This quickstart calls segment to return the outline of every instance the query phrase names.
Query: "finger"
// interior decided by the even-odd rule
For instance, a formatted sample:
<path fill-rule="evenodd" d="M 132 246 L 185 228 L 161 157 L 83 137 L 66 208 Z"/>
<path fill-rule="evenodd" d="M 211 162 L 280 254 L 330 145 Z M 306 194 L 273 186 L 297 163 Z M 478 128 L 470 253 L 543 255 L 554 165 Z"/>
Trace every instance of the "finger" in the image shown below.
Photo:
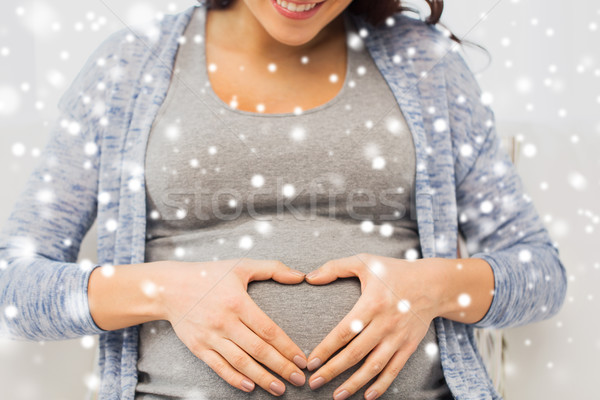
<path fill-rule="evenodd" d="M 374 377 L 381 372 L 388 363 L 398 348 L 398 345 L 391 340 L 380 342 L 367 357 L 359 369 L 348 379 L 334 391 L 333 397 L 338 399 L 338 396 L 342 398 L 348 397 L 355 393 L 366 384 Z"/>
<path fill-rule="evenodd" d="M 244 302 L 239 317 L 244 324 L 258 336 L 271 345 L 281 354 L 286 358 L 294 362 L 300 369 L 304 369 L 307 364 L 306 356 L 302 351 L 280 327 L 258 306 L 248 294 L 246 294 L 248 301 Z"/>
<path fill-rule="evenodd" d="M 362 295 L 351 310 L 327 335 L 312 351 L 308 358 L 308 370 L 311 371 L 317 368 L 333 354 L 348 343 L 361 331 L 369 324 L 373 317 L 373 313 L 372 309 L 368 307 Z"/>
<path fill-rule="evenodd" d="M 214 350 L 208 349 L 197 356 L 203 361 L 224 380 L 232 386 L 237 388 L 246 392 L 251 392 L 255 386 L 254 382 L 233 368 L 230 363 Z"/>
<path fill-rule="evenodd" d="M 305 382 L 305 377 L 302 371 L 293 363 L 282 355 L 272 346 L 256 335 L 256 334 L 240 321 L 239 326 L 233 330 L 231 335 L 224 336 L 230 339 L 255 359 L 296 386 L 302 386 Z"/>
<path fill-rule="evenodd" d="M 291 268 L 279 260 L 259 260 L 247 258 L 244 258 L 237 268 L 243 272 L 248 282 L 272 279 L 280 283 L 287 284 L 293 284 L 302 282 L 304 280 L 305 274 L 300 271 Z"/>
<path fill-rule="evenodd" d="M 285 387 L 284 383 L 277 379 L 245 352 L 236 344 L 230 340 L 224 338 L 216 344 L 215 348 L 231 365 L 234 368 L 249 378 L 261 387 L 270 393 L 279 396 L 285 392 Z"/>
<path fill-rule="evenodd" d="M 311 389 L 315 389 L 330 381 L 343 372 L 360 361 L 376 346 L 380 343 L 383 336 L 383 331 L 379 330 L 374 324 L 371 324 L 346 347 L 311 376 L 309 383 Z"/>
<path fill-rule="evenodd" d="M 306 280 L 311 284 L 321 285 L 329 283 L 339 278 L 358 276 L 358 269 L 364 267 L 366 262 L 365 257 L 361 254 L 357 254 L 352 256 L 330 260 L 323 264 L 318 268 L 310 272 L 306 276 Z"/>
<path fill-rule="evenodd" d="M 390 360 L 374 383 L 365 391 L 365 398 L 372 400 L 377 398 L 383 394 L 389 387 L 398 374 L 404 367 L 407 361 L 414 351 L 413 348 L 402 348 L 395 353 Z M 375 395 L 371 393 L 375 391 Z"/>

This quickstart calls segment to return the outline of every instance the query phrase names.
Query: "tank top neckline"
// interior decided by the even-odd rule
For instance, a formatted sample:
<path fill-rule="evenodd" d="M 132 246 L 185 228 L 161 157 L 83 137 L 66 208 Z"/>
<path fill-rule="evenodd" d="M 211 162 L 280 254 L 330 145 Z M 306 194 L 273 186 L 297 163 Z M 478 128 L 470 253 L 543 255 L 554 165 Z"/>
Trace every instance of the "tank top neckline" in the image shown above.
<path fill-rule="evenodd" d="M 199 20 L 203 23 L 200 28 L 203 36 L 200 51 L 195 53 L 199 59 L 202 80 L 206 82 L 204 88 L 207 94 L 225 110 L 232 113 L 248 116 L 267 118 L 278 117 L 296 117 L 317 112 L 328 108 L 336 104 L 345 95 L 347 87 L 351 79 L 350 76 L 352 69 L 351 63 L 353 59 L 350 54 L 352 50 L 347 44 L 346 57 L 346 69 L 344 81 L 342 87 L 334 97 L 328 101 L 315 107 L 305 110 L 297 114 L 295 112 L 283 113 L 269 113 L 253 112 L 234 108 L 221 99 L 213 90 L 208 75 L 208 71 L 206 63 L 206 18 L 208 7 L 198 7 L 203 14 Z M 343 16 L 346 38 L 350 31 L 352 23 L 344 10 Z"/>

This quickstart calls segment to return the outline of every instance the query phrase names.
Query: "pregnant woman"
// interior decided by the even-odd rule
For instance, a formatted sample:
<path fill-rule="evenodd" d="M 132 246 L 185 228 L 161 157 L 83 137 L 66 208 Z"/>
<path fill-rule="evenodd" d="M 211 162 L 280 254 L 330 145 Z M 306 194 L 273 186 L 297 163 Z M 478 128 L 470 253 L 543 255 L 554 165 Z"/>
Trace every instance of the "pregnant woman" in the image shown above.
<path fill-rule="evenodd" d="M 397 1 L 327 0 L 315 3 L 268 0 L 215 0 L 196 5 L 178 14 L 164 16 L 151 25 L 115 32 L 92 55 L 58 104 L 62 113 L 40 160 L 0 236 L 0 300 L 4 309 L 0 322 L 2 335 L 33 340 L 57 340 L 99 334 L 99 399 L 266 399 L 276 396 L 291 399 L 499 399 L 475 346 L 473 328 L 516 326 L 548 318 L 557 313 L 567 290 L 564 267 L 495 131 L 492 110 L 480 100 L 482 92 L 456 48 L 457 43 L 432 25 L 441 17 L 442 1 L 429 2 L 432 13 L 427 23 L 404 15 Z M 96 218 L 98 225 L 98 265 L 76 264 L 80 242 Z M 458 231 L 464 234 L 471 258 L 457 258 Z"/>

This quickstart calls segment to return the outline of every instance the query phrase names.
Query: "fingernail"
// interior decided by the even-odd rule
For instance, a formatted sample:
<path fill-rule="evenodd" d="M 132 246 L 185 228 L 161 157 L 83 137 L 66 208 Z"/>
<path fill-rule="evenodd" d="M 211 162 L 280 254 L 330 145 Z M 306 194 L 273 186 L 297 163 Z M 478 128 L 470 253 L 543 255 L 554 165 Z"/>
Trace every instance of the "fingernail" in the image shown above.
<path fill-rule="evenodd" d="M 350 394 L 347 390 L 344 389 L 336 395 L 334 396 L 334 400 L 343 400 L 348 398 Z"/>
<path fill-rule="evenodd" d="M 318 357 L 313 359 L 309 362 L 307 367 L 309 371 L 311 371 L 319 367 L 322 363 L 322 362 Z"/>
<path fill-rule="evenodd" d="M 243 379 L 241 384 L 244 389 L 245 389 L 249 392 L 253 390 L 254 388 L 254 383 L 246 379 Z"/>
<path fill-rule="evenodd" d="M 325 379 L 323 377 L 319 377 L 310 382 L 309 384 L 312 390 L 316 389 L 320 387 L 325 383 Z"/>
<path fill-rule="evenodd" d="M 377 394 L 378 393 L 374 390 L 370 390 L 366 395 L 366 400 L 372 400 L 376 398 Z"/>
<path fill-rule="evenodd" d="M 298 355 L 295 355 L 293 358 L 293 362 L 301 369 L 302 369 L 306 368 L 307 364 L 305 359 L 302 357 Z"/>
<path fill-rule="evenodd" d="M 292 269 L 291 268 L 290 273 L 291 273 L 298 276 L 303 276 L 306 275 L 302 272 L 298 270 Z"/>
<path fill-rule="evenodd" d="M 275 381 L 273 381 L 270 385 L 270 389 L 278 395 L 279 395 L 283 394 L 285 390 L 285 386 L 279 382 Z"/>
<path fill-rule="evenodd" d="M 306 278 L 311 279 L 317 276 L 319 272 L 318 270 L 313 270 L 315 271 L 311 271 L 308 275 L 307 273 Z"/>
<path fill-rule="evenodd" d="M 305 382 L 305 376 L 302 374 L 295 372 L 294 372 L 290 375 L 290 379 L 295 385 L 300 386 L 304 384 Z"/>

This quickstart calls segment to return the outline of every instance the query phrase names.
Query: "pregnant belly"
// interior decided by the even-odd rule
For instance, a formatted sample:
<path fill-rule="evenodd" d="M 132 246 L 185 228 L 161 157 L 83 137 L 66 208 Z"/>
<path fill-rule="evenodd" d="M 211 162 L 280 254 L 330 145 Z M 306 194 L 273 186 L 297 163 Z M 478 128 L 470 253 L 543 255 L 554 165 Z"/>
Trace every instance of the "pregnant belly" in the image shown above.
<path fill-rule="evenodd" d="M 187 400 L 254 398 L 271 400 L 275 397 L 258 386 L 252 393 L 245 393 L 229 385 L 183 344 L 176 335 L 169 321 L 151 321 L 141 325 L 139 342 L 138 379 L 135 399 L 183 398 Z M 341 278 L 326 285 L 316 286 L 304 282 L 292 285 L 282 284 L 272 280 L 249 282 L 248 293 L 258 306 L 308 355 L 350 311 L 362 295 L 358 278 Z M 294 235 L 274 234 L 266 244 L 256 243 L 250 258 L 281 260 L 287 265 L 307 273 L 328 260 L 348 255 L 347 247 L 390 257 L 401 257 L 405 250 L 418 245 L 418 237 L 396 242 L 387 242 L 378 237 L 363 237 L 342 227 L 329 223 L 320 227 L 321 235 L 317 238 L 313 236 L 313 229 L 289 229 Z M 387 391 L 379 399 L 439 399 L 447 391 L 438 356 L 430 357 L 424 350 L 427 343 L 437 343 L 435 329 L 432 323 L 425 338 Z M 284 380 L 287 389 L 281 399 L 331 399 L 333 391 L 342 384 L 363 364 L 363 359 L 314 392 L 307 384 L 299 388 Z M 208 246 L 217 240 L 190 235 L 189 240 L 189 262 L 216 255 L 220 260 L 243 256 L 243 252 L 235 253 L 228 247 Z M 156 240 L 148 249 L 147 260 L 168 259 L 174 249 Z M 368 385 L 349 398 L 361 400 Z M 314 373 L 304 370 L 307 379 Z M 186 245 L 180 238 L 178 245 Z M 310 256 L 305 252 L 310 248 Z M 295 221 L 286 221 L 291 225 Z"/>
<path fill-rule="evenodd" d="M 136 400 L 172 397 L 182 397 L 189 400 L 250 398 L 263 399 L 273 399 L 272 395 L 259 387 L 249 394 L 232 387 L 223 380 L 179 340 L 168 321 L 152 321 L 142 325 L 140 332 L 140 352 L 138 384 L 136 388 Z M 343 278 L 322 286 L 311 285 L 306 282 L 294 285 L 285 285 L 271 280 L 250 282 L 248 288 L 249 295 L 266 314 L 285 331 L 292 340 L 308 355 L 343 318 L 360 298 L 360 281 L 356 278 Z M 449 393 L 444 381 L 439 358 L 428 356 L 424 350 L 425 343 L 436 342 L 434 327 L 431 323 L 428 333 L 404 368 L 381 399 L 438 399 Z M 364 359 L 339 375 L 327 384 L 314 391 L 307 385 L 297 387 L 286 381 L 286 391 L 281 399 L 331 399 L 334 390 L 348 379 L 362 365 Z M 366 385 L 350 399 L 363 399 Z M 313 372 L 304 371 L 308 379 Z"/>
<path fill-rule="evenodd" d="M 308 355 L 351 310 L 361 295 L 361 287 L 359 278 L 341 278 L 323 286 L 311 285 L 306 282 L 294 285 L 285 285 L 271 280 L 251 282 L 248 287 L 248 293 L 261 309 L 288 334 L 291 339 Z M 449 394 L 444 380 L 439 357 L 433 357 L 425 352 L 425 345 L 430 342 L 437 343 L 434 326 L 432 322 L 424 339 L 409 361 L 384 395 L 379 399 L 440 399 Z M 363 363 L 364 359 L 336 377 L 326 385 L 313 392 L 308 385 L 298 388 L 288 383 L 285 396 L 291 399 L 331 399 L 334 390 L 352 376 Z M 351 398 L 364 398 L 365 386 Z M 308 380 L 313 372 L 304 371 Z"/>
<path fill-rule="evenodd" d="M 248 294 L 266 314 L 287 333 L 290 338 L 308 355 L 344 317 L 352 308 L 359 298 L 361 294 L 359 278 L 342 278 L 322 286 L 311 285 L 305 281 L 299 284 L 291 285 L 281 284 L 272 280 L 250 282 L 248 286 Z"/>

